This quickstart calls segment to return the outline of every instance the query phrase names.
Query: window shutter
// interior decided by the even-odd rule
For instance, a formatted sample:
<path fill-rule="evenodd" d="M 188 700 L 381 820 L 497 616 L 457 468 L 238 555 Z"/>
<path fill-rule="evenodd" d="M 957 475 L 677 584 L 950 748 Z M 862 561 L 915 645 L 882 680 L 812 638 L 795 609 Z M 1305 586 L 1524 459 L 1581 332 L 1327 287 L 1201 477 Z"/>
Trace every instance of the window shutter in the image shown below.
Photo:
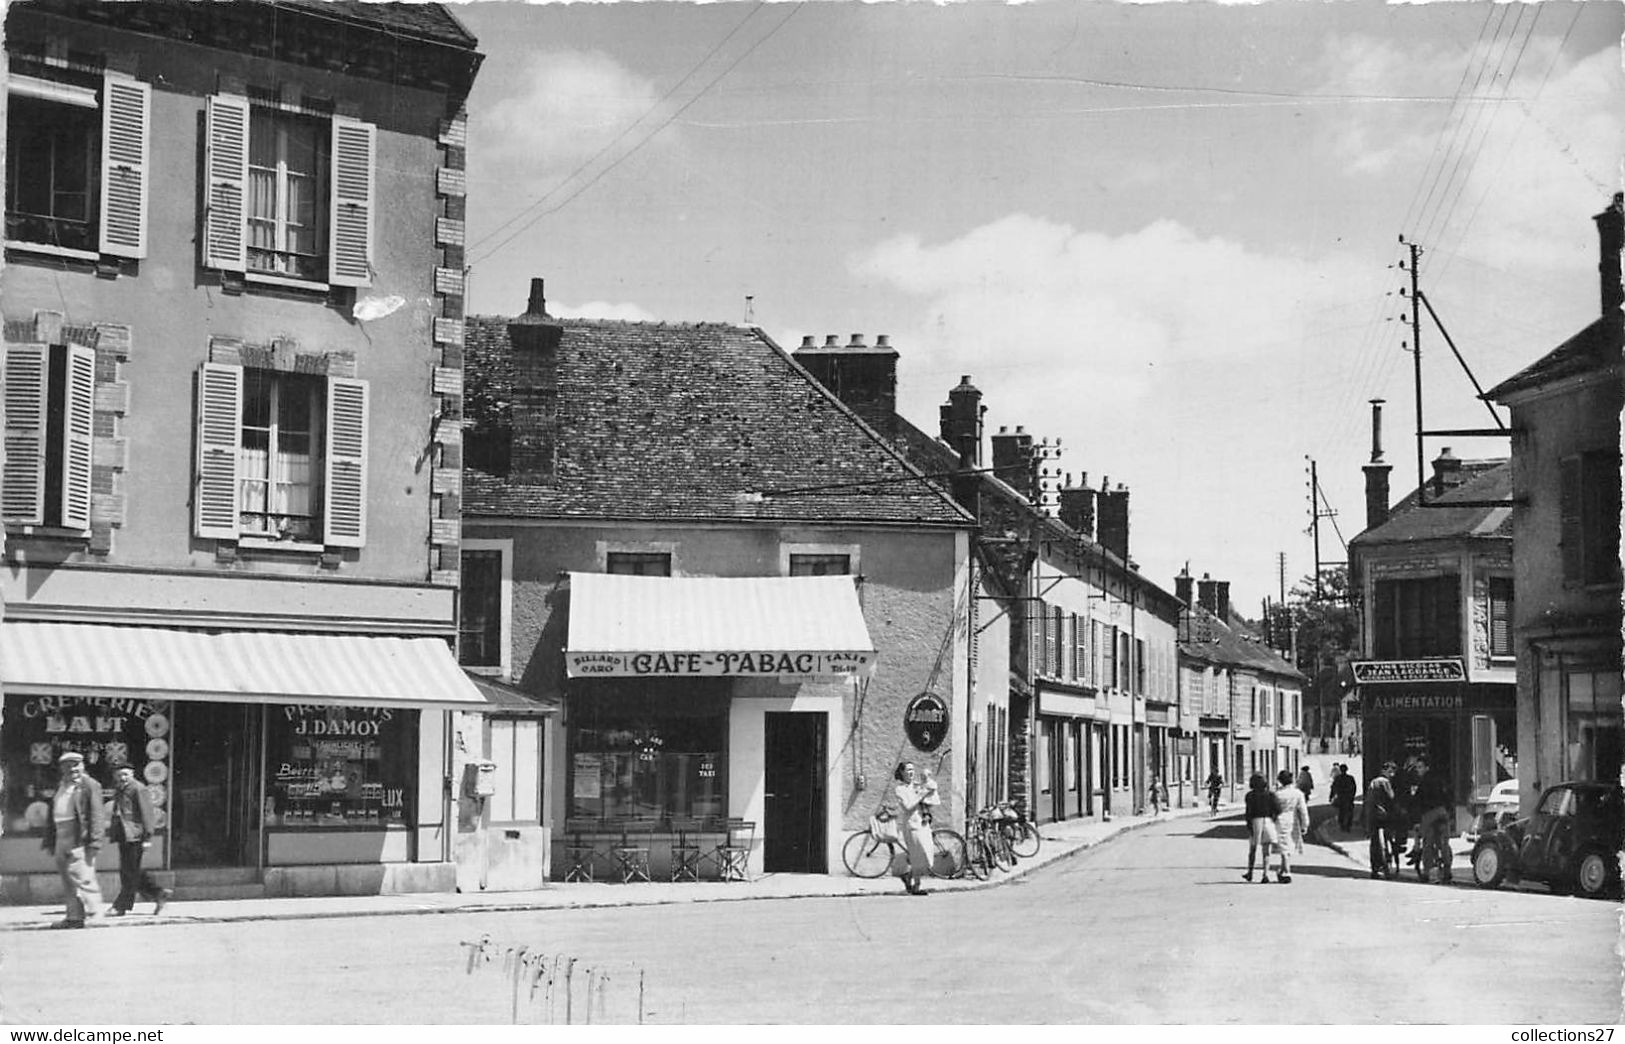
<path fill-rule="evenodd" d="M 363 547 L 365 541 L 368 384 L 362 380 L 335 377 L 329 379 L 328 388 L 325 470 L 324 544 L 341 547 Z"/>
<path fill-rule="evenodd" d="M 336 117 L 333 122 L 330 234 L 332 238 L 329 254 L 329 282 L 335 285 L 362 287 L 371 286 L 372 279 L 373 235 L 376 147 L 376 129 L 372 124 Z"/>
<path fill-rule="evenodd" d="M 1563 581 L 1579 582 L 1583 575 L 1583 554 L 1581 470 L 1581 459 L 1576 456 L 1559 461 L 1559 485 L 1560 545 Z"/>
<path fill-rule="evenodd" d="M 247 98 L 233 95 L 217 95 L 209 98 L 207 107 L 206 208 L 204 227 L 204 267 L 236 272 L 246 272 L 246 224 L 250 110 Z"/>
<path fill-rule="evenodd" d="M 149 169 L 150 84 L 107 74 L 104 78 L 102 110 L 103 114 L 102 165 L 99 246 L 100 253 L 129 258 L 144 258 L 147 253 L 147 220 Z"/>
<path fill-rule="evenodd" d="M 4 432 L 5 454 L 3 477 L 0 481 L 0 513 L 6 523 L 39 524 L 43 523 L 46 401 L 49 348 L 41 344 L 7 345 L 4 378 Z"/>
<path fill-rule="evenodd" d="M 95 354 L 93 350 L 79 345 L 68 345 L 67 353 L 66 406 L 64 420 L 64 467 L 60 521 L 64 528 L 86 530 L 90 528 L 93 423 L 95 387 Z"/>
<path fill-rule="evenodd" d="M 242 367 L 216 363 L 204 363 L 200 369 L 198 383 L 198 463 L 194 499 L 195 533 L 199 538 L 234 540 L 238 538 L 240 484 L 238 472 L 243 385 Z"/>

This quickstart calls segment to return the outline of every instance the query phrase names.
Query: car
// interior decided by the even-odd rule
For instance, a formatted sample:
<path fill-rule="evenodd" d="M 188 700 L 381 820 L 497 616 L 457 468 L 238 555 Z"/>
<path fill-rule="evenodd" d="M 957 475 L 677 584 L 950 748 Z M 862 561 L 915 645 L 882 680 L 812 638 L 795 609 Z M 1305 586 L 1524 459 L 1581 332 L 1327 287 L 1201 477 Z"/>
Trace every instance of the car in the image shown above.
<path fill-rule="evenodd" d="M 1519 810 L 1518 780 L 1508 779 L 1495 784 L 1483 806 L 1478 809 L 1462 838 L 1469 844 L 1473 844 L 1483 835 L 1503 828 L 1517 819 Z"/>
<path fill-rule="evenodd" d="M 1616 783 L 1572 781 L 1556 784 L 1543 790 L 1533 815 L 1482 835 L 1472 849 L 1472 870 L 1475 884 L 1486 889 L 1524 879 L 1543 881 L 1555 892 L 1573 891 L 1592 898 L 1617 893 L 1620 887 L 1619 853 L 1625 828 L 1625 791 Z"/>

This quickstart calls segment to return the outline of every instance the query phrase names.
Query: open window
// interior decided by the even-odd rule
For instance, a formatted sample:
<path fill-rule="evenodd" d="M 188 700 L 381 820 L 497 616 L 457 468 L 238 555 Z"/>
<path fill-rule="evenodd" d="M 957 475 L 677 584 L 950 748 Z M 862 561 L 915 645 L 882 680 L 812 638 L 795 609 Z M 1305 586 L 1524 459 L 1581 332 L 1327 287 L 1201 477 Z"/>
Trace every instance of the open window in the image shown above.
<path fill-rule="evenodd" d="M 368 386 L 362 380 L 206 362 L 199 373 L 195 532 L 198 537 L 299 546 L 361 547 L 365 544 Z"/>
<path fill-rule="evenodd" d="M 7 80 L 5 240 L 7 248 L 97 260 L 102 255 L 135 259 L 146 257 L 149 168 L 150 85 L 115 74 L 82 74 L 19 63 Z"/>
<path fill-rule="evenodd" d="M 204 266 L 267 282 L 314 286 L 371 286 L 372 274 L 376 147 L 376 127 L 358 120 L 298 110 L 258 98 L 221 94 L 208 99 L 205 168 L 207 181 L 204 238 Z"/>

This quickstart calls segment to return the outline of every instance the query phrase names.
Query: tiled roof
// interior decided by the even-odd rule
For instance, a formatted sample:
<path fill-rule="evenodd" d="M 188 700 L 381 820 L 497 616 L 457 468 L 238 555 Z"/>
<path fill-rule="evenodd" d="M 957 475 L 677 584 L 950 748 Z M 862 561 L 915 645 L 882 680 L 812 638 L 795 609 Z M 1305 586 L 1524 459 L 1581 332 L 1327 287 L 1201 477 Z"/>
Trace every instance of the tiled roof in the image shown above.
<path fill-rule="evenodd" d="M 1350 545 L 1398 544 L 1450 538 L 1512 538 L 1511 506 L 1435 508 L 1418 506 L 1416 490 L 1395 505 L 1386 523 L 1357 535 Z M 1462 484 L 1437 496 L 1429 488 L 1428 501 L 1446 504 L 1464 500 L 1505 500 L 1511 496 L 1511 464 L 1509 460 L 1461 462 L 1468 476 Z"/>
<path fill-rule="evenodd" d="M 758 520 L 970 526 L 973 520 L 758 329 L 721 324 L 675 324 L 563 319 L 558 358 L 558 434 L 554 480 L 532 485 L 470 469 L 464 474 L 464 517 L 600 518 L 682 520 Z M 501 398 L 510 396 L 514 374 L 506 317 L 470 317 L 467 329 L 467 383 L 485 383 Z"/>
<path fill-rule="evenodd" d="M 1299 670 L 1255 634 L 1231 622 L 1222 621 L 1205 608 L 1194 606 L 1190 608 L 1188 620 L 1181 626 L 1182 634 L 1178 643 L 1181 654 L 1215 665 L 1251 670 L 1300 682 L 1307 680 Z"/>
<path fill-rule="evenodd" d="M 275 6 L 306 8 L 320 11 L 330 16 L 420 39 L 461 47 L 474 48 L 478 41 L 446 7 L 438 3 L 396 2 L 384 3 L 359 2 L 355 0 L 271 0 Z"/>
<path fill-rule="evenodd" d="M 1537 361 L 1483 394 L 1482 399 L 1500 400 L 1507 396 L 1565 378 L 1603 369 L 1610 364 L 1617 365 L 1621 360 L 1620 338 L 1617 325 L 1612 328 L 1605 319 L 1599 318 Z"/>

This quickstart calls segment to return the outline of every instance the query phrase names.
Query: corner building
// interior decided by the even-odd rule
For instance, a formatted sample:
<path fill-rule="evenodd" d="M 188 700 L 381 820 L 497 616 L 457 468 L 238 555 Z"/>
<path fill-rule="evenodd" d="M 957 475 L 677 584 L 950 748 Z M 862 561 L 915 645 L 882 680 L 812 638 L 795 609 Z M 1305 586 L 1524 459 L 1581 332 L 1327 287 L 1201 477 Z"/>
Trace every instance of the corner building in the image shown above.
<path fill-rule="evenodd" d="M 8 94 L 4 309 L 3 595 L 0 886 L 9 901 L 50 902 L 60 889 L 40 840 L 62 750 L 79 750 L 105 787 L 115 765 L 133 765 L 161 813 L 165 830 L 146 858 L 182 898 L 450 889 L 448 713 L 488 702 L 454 660 L 460 449 L 451 419 L 460 412 L 464 100 L 480 62 L 475 40 L 439 5 L 277 2 L 209 4 L 40 0 L 7 9 Z"/>

